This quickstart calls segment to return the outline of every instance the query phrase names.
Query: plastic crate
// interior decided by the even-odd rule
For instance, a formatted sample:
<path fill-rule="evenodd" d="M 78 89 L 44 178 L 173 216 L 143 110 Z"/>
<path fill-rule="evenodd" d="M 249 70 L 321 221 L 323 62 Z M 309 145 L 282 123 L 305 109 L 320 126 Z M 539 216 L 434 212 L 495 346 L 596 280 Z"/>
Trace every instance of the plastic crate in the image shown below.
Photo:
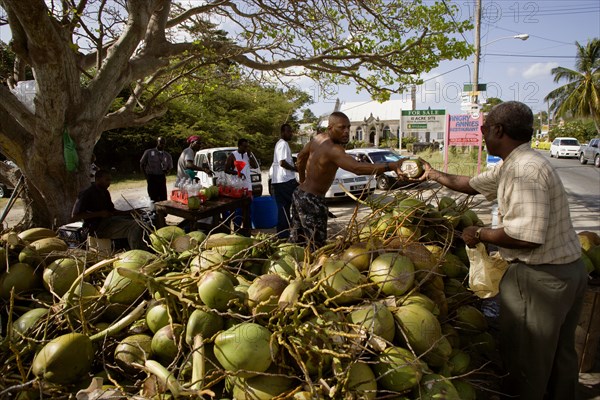
<path fill-rule="evenodd" d="M 173 189 L 171 193 L 171 200 L 177 202 L 188 205 L 187 204 L 188 202 L 188 198 L 187 193 L 185 193 L 178 189 Z"/>
<path fill-rule="evenodd" d="M 78 246 L 83 243 L 87 240 L 88 233 L 88 229 L 83 227 L 83 222 L 77 222 L 61 226 L 57 231 L 57 236 L 66 242 L 70 247 L 74 247 Z"/>

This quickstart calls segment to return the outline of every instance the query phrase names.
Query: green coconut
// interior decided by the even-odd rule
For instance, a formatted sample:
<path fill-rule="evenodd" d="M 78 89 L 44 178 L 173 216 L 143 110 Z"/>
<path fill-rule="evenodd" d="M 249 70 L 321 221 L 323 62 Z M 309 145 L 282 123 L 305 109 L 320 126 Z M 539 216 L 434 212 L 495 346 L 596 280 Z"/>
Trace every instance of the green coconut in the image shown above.
<path fill-rule="evenodd" d="M 92 343 L 88 336 L 78 333 L 69 333 L 55 338 L 42 347 L 42 348 L 35 356 L 32 365 L 32 371 L 35 376 L 46 381 L 57 384 L 68 384 L 75 383 L 90 371 L 94 358 L 94 352 Z"/>
<path fill-rule="evenodd" d="M 278 301 L 280 296 L 288 284 L 289 283 L 280 276 L 276 274 L 264 274 L 254 279 L 254 280 L 247 290 L 248 305 L 252 308 L 254 315 L 258 313 L 269 313 L 275 310 L 278 306 Z"/>
<path fill-rule="evenodd" d="M 373 255 L 373 251 L 369 248 L 370 246 L 365 242 L 359 242 L 353 244 L 344 251 L 339 259 L 352 264 L 360 271 L 365 271 L 369 268 Z"/>
<path fill-rule="evenodd" d="M 239 373 L 239 376 L 246 377 L 252 376 L 255 373 L 265 372 L 271 364 L 275 354 L 277 351 L 276 344 L 271 342 L 271 332 L 266 328 L 258 324 L 249 322 L 244 322 L 218 334 L 215 338 L 214 343 L 214 353 L 221 366 L 227 371 Z"/>
<path fill-rule="evenodd" d="M 71 314 L 77 317 L 78 320 L 86 320 L 96 314 L 98 310 L 102 308 L 102 304 L 98 301 L 100 297 L 100 292 L 95 286 L 88 282 L 80 282 L 73 290 L 70 300 L 67 302 L 70 292 L 64 293 L 62 300 L 63 307 Z"/>
<path fill-rule="evenodd" d="M 409 350 L 399 347 L 388 347 L 375 358 L 377 362 L 373 364 L 373 370 L 376 376 L 379 386 L 383 389 L 395 392 L 403 392 L 417 386 L 422 378 L 424 366 Z"/>
<path fill-rule="evenodd" d="M 191 260 L 190 266 L 191 270 L 197 273 L 205 271 L 213 267 L 218 266 L 224 263 L 225 259 L 218 251 L 213 249 L 204 250 Z"/>
<path fill-rule="evenodd" d="M 38 275 L 35 273 L 35 269 L 28 264 L 22 263 L 16 263 L 9 266 L 8 271 L 0 273 L 0 298 L 6 299 L 10 298 L 11 291 L 14 290 L 14 293 L 17 294 L 33 290 L 41 287 L 42 282 Z"/>
<path fill-rule="evenodd" d="M 48 314 L 49 309 L 45 308 L 35 308 L 26 312 L 17 319 L 12 325 L 13 333 L 18 336 L 24 335 L 24 334 L 37 325 L 38 321 Z"/>
<path fill-rule="evenodd" d="M 160 329 L 165 326 L 169 324 L 169 316 L 168 309 L 166 305 L 162 303 L 154 303 L 146 312 L 145 320 L 148 327 L 154 334 Z"/>
<path fill-rule="evenodd" d="M 418 389 L 418 393 L 420 400 L 461 400 L 460 396 L 450 380 L 438 374 L 430 374 L 423 376 Z"/>
<path fill-rule="evenodd" d="M 363 292 L 359 285 L 363 282 L 363 277 L 360 272 L 353 264 L 330 258 L 324 262 L 321 272 L 321 276 L 325 279 L 326 290 L 329 296 L 335 298 L 335 302 L 339 304 L 345 304 L 357 301 L 362 298 Z"/>
<path fill-rule="evenodd" d="M 399 202 L 397 207 L 393 211 L 393 216 L 397 219 L 396 223 L 413 223 L 416 221 L 416 217 L 427 210 L 426 204 L 421 200 L 411 197 L 407 197 L 409 198 L 404 199 Z"/>
<path fill-rule="evenodd" d="M 297 244 L 285 242 L 278 245 L 278 251 L 288 254 L 295 260 L 299 263 L 303 262 L 305 258 L 305 249 Z"/>
<path fill-rule="evenodd" d="M 592 261 L 589 257 L 585 252 L 582 252 L 581 257 L 582 260 L 585 266 L 586 270 L 588 274 L 592 273 L 595 269 L 594 265 Z"/>
<path fill-rule="evenodd" d="M 600 274 L 600 245 L 598 245 L 593 247 L 587 252 L 587 256 L 589 257 L 593 264 L 596 272 Z"/>
<path fill-rule="evenodd" d="M 459 349 L 454 349 L 448 361 L 450 368 L 450 372 L 452 376 L 456 376 L 466 374 L 470 369 L 471 358 L 469 354 Z"/>
<path fill-rule="evenodd" d="M 292 256 L 285 252 L 277 252 L 270 258 L 270 262 L 266 265 L 266 269 L 265 273 L 270 273 L 277 274 L 285 278 L 291 278 L 295 277 L 296 261 Z"/>
<path fill-rule="evenodd" d="M 238 378 L 234 379 L 233 388 L 233 398 L 237 400 L 269 400 L 278 397 L 290 389 L 294 383 L 293 379 L 289 377 L 280 375 L 261 375 L 247 378 Z"/>
<path fill-rule="evenodd" d="M 83 272 L 84 266 L 83 262 L 74 258 L 59 258 L 51 263 L 44 269 L 43 276 L 43 280 L 44 286 L 47 290 L 55 293 L 59 296 L 63 296 L 71 286 L 78 276 Z"/>
<path fill-rule="evenodd" d="M 151 263 L 158 259 L 156 255 L 144 250 L 136 249 L 124 252 L 118 255 L 118 259 L 113 262 L 113 268 L 115 269 L 120 267 L 130 269 L 139 270 L 146 265 Z"/>
<path fill-rule="evenodd" d="M 370 333 L 381 337 L 389 342 L 393 341 L 395 333 L 395 324 L 393 315 L 386 305 L 380 302 L 374 302 L 364 306 L 350 313 L 350 318 L 351 322 L 366 330 Z"/>
<path fill-rule="evenodd" d="M 152 358 L 152 337 L 144 334 L 136 334 L 125 338 L 116 346 L 114 354 L 114 360 L 119 367 L 125 371 L 132 373 L 139 372 L 140 368 L 133 365 L 135 363 L 143 366 L 145 361 Z"/>
<path fill-rule="evenodd" d="M 497 345 L 495 340 L 491 333 L 487 332 L 483 332 L 475 335 L 464 335 L 460 338 L 466 337 L 468 350 L 485 355 L 489 357 L 495 353 L 497 349 Z"/>
<path fill-rule="evenodd" d="M 181 228 L 175 225 L 171 225 L 160 228 L 153 233 L 149 235 L 149 238 L 151 243 L 151 247 L 158 252 L 163 252 L 171 247 L 171 242 L 177 238 L 185 235 L 185 231 Z"/>
<path fill-rule="evenodd" d="M 460 345 L 460 338 L 458 332 L 453 326 L 448 323 L 445 323 L 441 325 L 442 333 L 447 339 L 449 342 L 452 348 L 455 349 L 459 347 Z"/>
<path fill-rule="evenodd" d="M 468 269 L 461 259 L 457 256 L 451 253 L 447 253 L 444 257 L 441 267 L 441 271 L 449 278 L 462 278 L 468 274 Z"/>
<path fill-rule="evenodd" d="M 181 336 L 183 333 L 183 326 L 179 324 L 170 324 L 159 329 L 153 336 L 151 342 L 151 352 L 162 365 L 166 366 L 172 363 L 178 354 Z"/>
<path fill-rule="evenodd" d="M 128 305 L 131 304 L 143 294 L 146 289 L 146 284 L 141 281 L 135 281 L 123 276 L 119 274 L 117 269 L 110 271 L 106 278 L 101 291 L 106 295 L 108 302 Z"/>
<path fill-rule="evenodd" d="M 440 312 L 438 307 L 436 303 L 431 299 L 425 295 L 421 293 L 413 293 L 409 295 L 409 296 L 397 299 L 397 305 L 400 306 L 412 304 L 417 304 L 427 309 L 436 316 L 438 316 Z"/>
<path fill-rule="evenodd" d="M 438 201 L 438 210 L 441 211 L 448 209 L 455 209 L 457 206 L 456 200 L 453 198 L 446 196 L 442 196 Z"/>
<path fill-rule="evenodd" d="M 348 372 L 347 388 L 347 392 L 352 394 L 352 398 L 362 399 L 366 399 L 370 400 L 375 399 L 377 392 L 377 381 L 374 373 L 367 363 L 357 362 L 350 365 Z"/>
<path fill-rule="evenodd" d="M 403 294 L 413 286 L 414 280 L 414 266 L 410 258 L 394 253 L 387 253 L 377 257 L 371 264 L 369 271 L 369 279 L 376 284 L 384 294 L 398 296 Z"/>
<path fill-rule="evenodd" d="M 436 317 L 427 309 L 417 304 L 412 304 L 399 307 L 394 311 L 394 317 L 399 327 L 402 331 L 399 337 L 405 336 L 414 351 L 419 355 L 426 353 L 435 347 L 437 343 L 442 341 L 442 335 L 440 323 Z M 450 356 L 451 348 L 446 356 Z"/>
<path fill-rule="evenodd" d="M 476 400 L 477 398 L 476 390 L 472 384 L 462 379 L 452 379 L 452 383 L 458 393 L 461 400 Z"/>
<path fill-rule="evenodd" d="M 413 263 L 415 270 L 419 270 L 430 271 L 434 270 L 437 265 L 438 259 L 433 254 L 424 244 L 416 242 L 411 242 L 403 245 L 401 249 L 401 254 L 409 258 Z"/>
<path fill-rule="evenodd" d="M 224 272 L 215 270 L 204 273 L 198 285 L 198 291 L 200 298 L 205 305 L 219 311 L 226 311 L 229 301 L 237 297 L 233 282 L 229 275 Z"/>
<path fill-rule="evenodd" d="M 457 308 L 456 312 L 455 327 L 460 330 L 464 331 L 465 333 L 472 334 L 481 333 L 486 331 L 488 326 L 487 321 L 483 313 L 476 308 L 472 306 L 468 305 L 464 305 Z"/>
<path fill-rule="evenodd" d="M 412 159 L 410 160 L 404 160 L 401 166 L 401 171 L 409 178 L 414 179 L 418 179 L 424 172 L 424 168 L 422 163 L 420 159 Z"/>
<path fill-rule="evenodd" d="M 215 334 L 223 329 L 224 324 L 223 317 L 216 313 L 200 309 L 196 309 L 191 314 L 186 324 L 185 339 L 186 343 L 191 346 L 196 335 L 200 335 L 205 339 L 211 338 Z"/>
<path fill-rule="evenodd" d="M 217 237 L 213 234 L 208 237 L 205 244 L 208 248 L 212 248 L 218 251 L 226 259 L 238 259 L 243 258 L 245 251 L 252 247 L 255 243 L 254 239 L 237 234 L 229 234 Z"/>

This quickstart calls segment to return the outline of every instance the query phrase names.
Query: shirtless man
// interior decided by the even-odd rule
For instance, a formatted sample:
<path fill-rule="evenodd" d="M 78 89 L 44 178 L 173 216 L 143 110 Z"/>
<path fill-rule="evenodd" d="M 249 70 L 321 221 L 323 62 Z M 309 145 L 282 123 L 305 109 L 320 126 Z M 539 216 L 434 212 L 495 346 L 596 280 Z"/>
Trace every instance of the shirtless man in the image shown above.
<path fill-rule="evenodd" d="M 394 170 L 402 177 L 400 167 L 403 161 L 373 164 L 362 163 L 357 161 L 351 156 L 346 154 L 344 146 L 349 142 L 350 120 L 344 113 L 335 112 L 330 115 L 326 132 L 318 135 L 306 145 L 297 157 L 297 169 L 299 173 L 300 184 L 293 194 L 292 213 L 291 242 L 304 244 L 309 243 L 315 248 L 323 247 L 327 238 L 327 224 L 328 208 L 325 202 L 325 194 L 333 182 L 338 168 L 341 168 L 359 175 L 373 175 L 382 173 L 386 171 Z"/>

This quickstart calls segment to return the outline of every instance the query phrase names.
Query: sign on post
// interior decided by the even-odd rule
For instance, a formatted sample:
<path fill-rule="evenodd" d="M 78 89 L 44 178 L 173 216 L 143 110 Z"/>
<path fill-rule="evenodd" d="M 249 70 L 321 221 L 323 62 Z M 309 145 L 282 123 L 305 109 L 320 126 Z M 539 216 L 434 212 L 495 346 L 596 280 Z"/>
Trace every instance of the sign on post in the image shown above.
<path fill-rule="evenodd" d="M 445 132 L 446 110 L 401 110 L 402 122 L 402 132 L 405 134 L 410 134 L 422 132 Z"/>
<path fill-rule="evenodd" d="M 448 160 L 448 148 L 451 146 L 478 146 L 479 150 L 478 155 L 478 159 L 477 172 L 479 173 L 481 168 L 482 136 L 480 128 L 483 123 L 483 117 L 480 113 L 476 118 L 469 114 L 462 114 L 460 115 L 448 115 L 447 118 L 445 140 L 446 145 L 444 149 L 444 171 L 447 172 Z"/>

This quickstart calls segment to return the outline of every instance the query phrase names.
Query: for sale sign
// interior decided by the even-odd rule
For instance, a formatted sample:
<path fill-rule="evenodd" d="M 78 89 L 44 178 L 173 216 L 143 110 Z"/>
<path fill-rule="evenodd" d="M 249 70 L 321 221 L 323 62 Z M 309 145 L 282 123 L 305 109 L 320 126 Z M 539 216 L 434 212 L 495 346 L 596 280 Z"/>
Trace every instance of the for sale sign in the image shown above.
<path fill-rule="evenodd" d="M 446 110 L 401 110 L 402 122 L 402 132 L 405 134 L 415 134 L 421 132 L 444 132 L 444 128 L 446 117 Z"/>
<path fill-rule="evenodd" d="M 481 145 L 482 139 L 480 128 L 483 123 L 483 115 L 480 114 L 478 118 L 474 118 L 468 114 L 463 114 L 459 115 L 447 115 L 447 123 L 446 142 L 448 146 L 477 146 Z"/>

